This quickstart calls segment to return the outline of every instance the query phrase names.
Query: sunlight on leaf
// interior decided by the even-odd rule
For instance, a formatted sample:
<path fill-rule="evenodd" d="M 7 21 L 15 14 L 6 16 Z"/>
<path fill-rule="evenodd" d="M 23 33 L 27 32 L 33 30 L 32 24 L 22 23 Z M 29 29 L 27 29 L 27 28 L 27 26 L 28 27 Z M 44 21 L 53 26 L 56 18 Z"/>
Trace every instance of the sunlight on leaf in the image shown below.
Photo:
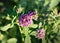
<path fill-rule="evenodd" d="M 0 27 L 0 30 L 5 31 L 7 31 L 9 28 L 14 27 L 10 24 L 5 25 L 7 26 Z"/>
<path fill-rule="evenodd" d="M 57 4 L 58 6 L 58 4 L 60 1 L 60 0 L 51 0 L 50 7 L 50 9 L 54 8 Z"/>
<path fill-rule="evenodd" d="M 12 38 L 8 40 L 7 39 L 7 43 L 16 43 L 17 41 L 17 39 L 16 38 Z"/>
<path fill-rule="evenodd" d="M 25 38 L 25 43 L 31 43 L 31 40 L 29 35 L 28 34 Z"/>

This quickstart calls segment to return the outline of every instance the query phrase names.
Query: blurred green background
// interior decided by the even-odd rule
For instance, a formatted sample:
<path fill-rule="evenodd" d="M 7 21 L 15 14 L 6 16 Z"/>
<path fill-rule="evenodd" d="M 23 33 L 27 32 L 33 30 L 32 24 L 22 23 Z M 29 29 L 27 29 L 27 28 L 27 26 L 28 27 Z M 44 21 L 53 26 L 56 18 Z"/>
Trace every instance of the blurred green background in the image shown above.
<path fill-rule="evenodd" d="M 60 0 L 0 0 L 0 43 L 60 43 Z M 33 23 L 34 21 L 33 25 L 32 24 L 29 28 L 29 32 L 30 32 L 27 36 L 26 38 L 23 32 L 25 28 L 20 27 L 18 23 L 19 17 L 21 15 L 29 12 L 32 11 L 37 11 L 38 13 L 38 21 L 35 21 L 33 19 Z M 35 38 L 36 33 L 36 29 L 38 29 L 38 26 L 36 25 L 41 24 L 39 26 L 41 27 L 39 28 L 44 28 L 46 31 L 45 39 L 42 40 Z M 17 11 L 19 8 L 19 13 L 17 13 Z"/>

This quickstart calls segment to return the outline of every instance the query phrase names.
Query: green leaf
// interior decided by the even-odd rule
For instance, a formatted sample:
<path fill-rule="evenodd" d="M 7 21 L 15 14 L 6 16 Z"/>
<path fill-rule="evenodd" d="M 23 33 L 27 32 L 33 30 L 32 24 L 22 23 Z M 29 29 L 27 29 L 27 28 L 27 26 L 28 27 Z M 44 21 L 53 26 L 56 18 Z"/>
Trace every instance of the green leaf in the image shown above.
<path fill-rule="evenodd" d="M 7 41 L 7 35 L 3 35 L 3 39 L 2 39 L 1 43 L 6 43 Z"/>
<path fill-rule="evenodd" d="M 29 28 L 28 27 L 24 27 L 23 29 L 25 36 L 27 36 L 29 32 L 28 33 Z"/>
<path fill-rule="evenodd" d="M 54 8 L 57 4 L 58 6 L 58 4 L 60 1 L 60 0 L 51 0 L 50 7 L 50 8 Z"/>
<path fill-rule="evenodd" d="M 56 33 L 58 31 L 58 27 L 60 23 L 60 20 L 58 20 L 53 26 L 54 29 L 52 31 Z"/>
<path fill-rule="evenodd" d="M 38 32 L 34 31 L 29 34 L 32 35 L 36 36 L 36 33 Z"/>
<path fill-rule="evenodd" d="M 42 43 L 46 43 L 46 41 L 45 36 L 42 40 Z"/>
<path fill-rule="evenodd" d="M 12 38 L 8 40 L 7 39 L 7 43 L 17 43 L 17 39 L 16 38 Z"/>
<path fill-rule="evenodd" d="M 5 31 L 6 31 L 10 28 L 14 26 L 10 24 L 5 25 L 7 26 L 0 27 L 0 30 Z"/>
<path fill-rule="evenodd" d="M 40 22 L 39 24 L 39 28 L 41 28 L 42 27 L 42 23 Z"/>
<path fill-rule="evenodd" d="M 48 37 L 47 39 L 48 43 L 51 43 L 50 39 Z"/>
<path fill-rule="evenodd" d="M 25 43 L 31 43 L 31 40 L 29 35 L 28 34 L 25 38 Z"/>
<path fill-rule="evenodd" d="M 33 28 L 37 28 L 39 26 L 36 24 L 32 24 L 28 27 Z"/>

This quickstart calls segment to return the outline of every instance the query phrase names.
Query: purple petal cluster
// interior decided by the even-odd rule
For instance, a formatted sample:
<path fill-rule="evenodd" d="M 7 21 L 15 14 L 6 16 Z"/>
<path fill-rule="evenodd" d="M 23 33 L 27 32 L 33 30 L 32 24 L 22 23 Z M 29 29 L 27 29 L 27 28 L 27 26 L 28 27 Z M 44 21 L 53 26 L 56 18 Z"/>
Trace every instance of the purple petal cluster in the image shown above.
<path fill-rule="evenodd" d="M 32 19 L 37 20 L 38 18 L 37 12 L 33 12 L 29 13 L 29 17 L 30 15 Z"/>
<path fill-rule="evenodd" d="M 41 29 L 37 30 L 36 38 L 40 39 L 44 38 L 45 34 L 45 30 L 44 29 Z"/>
<path fill-rule="evenodd" d="M 20 26 L 25 27 L 23 26 L 27 27 L 32 23 L 32 19 L 36 20 L 37 19 L 32 17 L 35 17 L 36 12 L 30 12 L 30 13 L 22 15 L 19 19 L 19 22 Z"/>
<path fill-rule="evenodd" d="M 32 22 L 32 21 L 31 17 L 27 14 L 22 15 L 19 19 L 19 22 L 20 26 L 24 27 L 24 26 L 28 27 Z"/>
<path fill-rule="evenodd" d="M 29 14 L 27 15 L 31 16 L 36 14 L 36 12 L 29 12 Z"/>

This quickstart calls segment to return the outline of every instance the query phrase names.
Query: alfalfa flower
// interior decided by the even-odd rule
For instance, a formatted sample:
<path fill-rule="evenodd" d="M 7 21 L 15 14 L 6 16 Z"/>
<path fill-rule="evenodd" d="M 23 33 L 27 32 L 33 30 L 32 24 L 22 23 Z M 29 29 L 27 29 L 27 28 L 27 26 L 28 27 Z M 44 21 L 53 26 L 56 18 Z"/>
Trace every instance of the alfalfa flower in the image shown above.
<path fill-rule="evenodd" d="M 19 22 L 20 26 L 25 27 L 23 26 L 27 27 L 32 23 L 32 19 L 37 20 L 38 16 L 37 18 L 36 12 L 30 12 L 30 13 L 22 15 L 19 19 Z"/>
<path fill-rule="evenodd" d="M 40 39 L 44 38 L 45 34 L 45 30 L 43 29 L 38 29 L 37 31 L 36 38 Z"/>
<path fill-rule="evenodd" d="M 37 12 L 30 12 L 29 14 L 33 20 L 37 20 L 38 18 L 38 16 Z"/>
<path fill-rule="evenodd" d="M 22 15 L 19 19 L 19 22 L 20 26 L 25 27 L 23 26 L 27 27 L 32 23 L 32 19 L 31 18 L 28 14 L 26 14 Z"/>

